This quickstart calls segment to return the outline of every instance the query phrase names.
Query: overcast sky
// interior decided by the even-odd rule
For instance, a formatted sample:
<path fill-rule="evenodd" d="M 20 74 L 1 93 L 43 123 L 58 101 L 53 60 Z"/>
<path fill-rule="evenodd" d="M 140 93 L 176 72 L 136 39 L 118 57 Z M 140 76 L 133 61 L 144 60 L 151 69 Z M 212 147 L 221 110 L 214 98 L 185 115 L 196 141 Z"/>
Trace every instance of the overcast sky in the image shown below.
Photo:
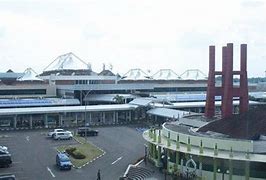
<path fill-rule="evenodd" d="M 217 70 L 221 67 L 221 47 L 229 42 L 234 43 L 235 69 L 239 69 L 239 47 L 241 43 L 248 43 L 248 76 L 264 76 L 266 68 L 266 2 L 258 0 L 183 0 L 88 0 L 84 1 L 74 0 L 39 0 L 0 0 L 0 73 L 10 69 L 19 72 L 29 67 L 40 73 L 59 55 L 70 52 L 74 53 L 86 62 L 91 63 L 93 71 L 100 72 L 103 63 L 113 65 L 113 72 L 123 74 L 132 68 L 140 68 L 145 71 L 150 70 L 152 74 L 161 69 L 171 69 L 180 74 L 188 69 L 199 69 L 206 74 L 208 73 L 208 45 L 216 45 L 217 52 L 216 61 L 218 65 Z"/>

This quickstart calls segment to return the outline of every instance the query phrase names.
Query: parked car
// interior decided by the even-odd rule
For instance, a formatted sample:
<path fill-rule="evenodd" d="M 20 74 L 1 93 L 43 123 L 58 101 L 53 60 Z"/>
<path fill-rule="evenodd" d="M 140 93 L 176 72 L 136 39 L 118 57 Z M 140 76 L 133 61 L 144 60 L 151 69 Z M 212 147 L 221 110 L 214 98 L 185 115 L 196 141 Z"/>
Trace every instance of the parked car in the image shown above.
<path fill-rule="evenodd" d="M 0 146 L 0 150 L 4 150 L 7 151 L 9 149 L 5 146 Z"/>
<path fill-rule="evenodd" d="M 11 163 L 12 165 L 11 154 L 6 150 L 0 150 L 0 166 L 5 166 L 6 167 L 10 166 Z"/>
<path fill-rule="evenodd" d="M 54 129 L 54 130 L 48 133 L 48 137 L 53 137 L 56 132 L 64 132 L 66 130 L 62 129 Z"/>
<path fill-rule="evenodd" d="M 69 131 L 65 131 L 63 132 L 56 132 L 53 136 L 54 139 L 57 140 L 72 139 L 73 137 L 72 133 Z"/>
<path fill-rule="evenodd" d="M 59 168 L 60 170 L 67 169 L 71 170 L 72 166 L 72 164 L 68 156 L 64 153 L 58 153 L 56 156 L 56 164 Z"/>
<path fill-rule="evenodd" d="M 87 136 L 85 135 L 90 136 L 97 136 L 98 134 L 98 130 L 94 130 L 88 127 L 80 127 L 79 129 L 78 127 L 77 134 L 79 134 L 81 136 Z"/>
<path fill-rule="evenodd" d="M 0 180 L 16 180 L 15 175 L 11 174 L 1 174 L 0 176 Z"/>

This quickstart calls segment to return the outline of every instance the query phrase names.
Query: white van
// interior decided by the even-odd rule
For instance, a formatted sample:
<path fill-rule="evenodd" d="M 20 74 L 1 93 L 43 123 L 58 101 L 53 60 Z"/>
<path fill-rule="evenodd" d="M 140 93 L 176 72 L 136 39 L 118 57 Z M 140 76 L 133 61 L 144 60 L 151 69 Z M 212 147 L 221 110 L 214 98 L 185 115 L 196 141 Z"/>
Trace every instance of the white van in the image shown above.
<path fill-rule="evenodd" d="M 68 131 L 63 131 L 65 132 L 57 132 L 55 133 L 53 138 L 56 140 L 70 139 L 74 138 L 73 137 L 72 133 Z"/>

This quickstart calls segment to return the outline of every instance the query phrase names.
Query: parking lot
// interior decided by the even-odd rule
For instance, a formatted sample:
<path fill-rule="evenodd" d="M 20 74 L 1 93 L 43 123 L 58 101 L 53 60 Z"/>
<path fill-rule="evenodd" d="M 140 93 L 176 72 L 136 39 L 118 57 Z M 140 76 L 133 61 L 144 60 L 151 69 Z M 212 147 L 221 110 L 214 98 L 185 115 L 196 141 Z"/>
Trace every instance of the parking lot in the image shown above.
<path fill-rule="evenodd" d="M 46 137 L 48 130 L 23 131 L 3 132 L 0 133 L 0 144 L 8 147 L 12 157 L 13 162 L 10 168 L 0 168 L 0 174 L 7 173 L 15 174 L 18 180 L 47 180 L 51 179 L 78 180 L 92 180 L 97 179 L 97 172 L 99 168 L 101 171 L 101 178 L 104 180 L 117 180 L 124 172 L 129 164 L 134 162 L 144 154 L 144 144 L 145 142 L 140 131 L 130 127 L 103 127 L 97 128 L 99 131 L 99 135 L 95 137 L 87 137 L 88 141 L 103 149 L 106 153 L 105 155 L 91 163 L 80 169 L 73 169 L 70 171 L 60 171 L 55 165 L 56 147 L 68 144 L 77 144 L 76 140 L 65 140 L 57 141 Z"/>

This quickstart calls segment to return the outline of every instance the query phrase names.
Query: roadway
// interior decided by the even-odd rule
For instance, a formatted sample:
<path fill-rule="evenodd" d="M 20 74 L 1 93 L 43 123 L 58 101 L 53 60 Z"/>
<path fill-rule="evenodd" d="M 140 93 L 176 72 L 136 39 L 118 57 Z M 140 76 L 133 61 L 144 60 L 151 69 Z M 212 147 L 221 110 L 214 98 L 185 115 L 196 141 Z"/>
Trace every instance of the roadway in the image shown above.
<path fill-rule="evenodd" d="M 73 169 L 70 171 L 60 171 L 55 165 L 56 147 L 68 144 L 77 144 L 76 140 L 68 140 L 56 141 L 46 137 L 48 130 L 21 131 L 5 132 L 0 132 L 0 145 L 4 145 L 8 147 L 9 151 L 12 155 L 13 164 L 8 168 L 0 168 L 0 174 L 5 173 L 10 173 L 15 174 L 18 180 L 48 180 L 52 179 L 54 180 L 58 179 L 71 180 L 92 180 L 97 179 L 97 172 L 99 168 L 101 171 L 101 176 L 102 180 L 117 180 L 124 172 L 129 164 L 134 162 L 142 156 L 144 155 L 144 140 L 141 133 L 134 128 L 126 127 L 103 127 L 97 128 L 99 131 L 99 136 L 95 137 L 88 137 L 87 140 L 104 150 L 106 154 L 100 158 L 80 169 Z"/>

